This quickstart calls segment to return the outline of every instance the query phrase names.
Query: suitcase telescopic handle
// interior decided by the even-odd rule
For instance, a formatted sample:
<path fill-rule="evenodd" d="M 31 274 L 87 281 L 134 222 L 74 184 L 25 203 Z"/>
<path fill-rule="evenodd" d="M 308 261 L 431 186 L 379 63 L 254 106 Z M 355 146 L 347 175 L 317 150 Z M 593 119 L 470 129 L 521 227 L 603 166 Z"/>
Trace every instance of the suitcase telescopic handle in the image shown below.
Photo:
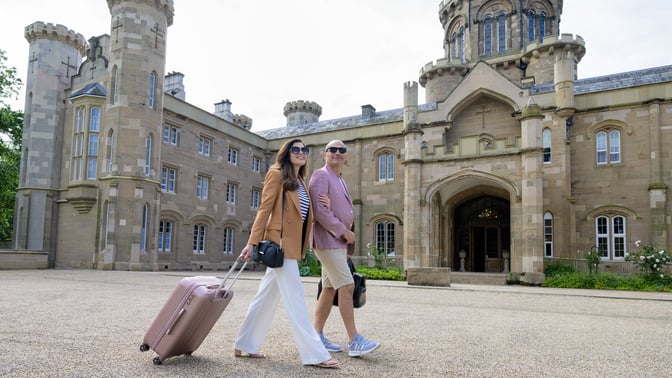
<path fill-rule="evenodd" d="M 248 262 L 249 261 L 243 260 L 241 255 L 235 261 L 225 276 L 222 280 L 217 289 L 214 293 L 213 299 L 220 298 L 225 298 L 228 294 L 229 289 L 233 286 L 238 279 L 240 275 L 244 270 Z M 243 261 L 243 264 L 235 275 L 232 281 L 227 288 L 225 284 L 231 275 L 235 270 L 241 260 Z"/>

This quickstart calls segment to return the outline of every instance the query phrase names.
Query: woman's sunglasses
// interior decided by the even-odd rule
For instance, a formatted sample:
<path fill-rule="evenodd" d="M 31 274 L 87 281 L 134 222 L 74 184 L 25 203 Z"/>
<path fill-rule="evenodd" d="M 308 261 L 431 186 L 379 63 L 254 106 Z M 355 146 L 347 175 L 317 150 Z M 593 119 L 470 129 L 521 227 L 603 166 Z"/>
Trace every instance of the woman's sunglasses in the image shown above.
<path fill-rule="evenodd" d="M 304 147 L 292 146 L 290 149 L 291 152 L 295 154 L 303 153 L 304 154 L 309 154 L 309 149 L 308 147 Z"/>
<path fill-rule="evenodd" d="M 339 153 L 344 154 L 347 152 L 347 148 L 345 147 L 329 147 L 325 150 L 328 151 L 332 153 L 341 152 Z"/>

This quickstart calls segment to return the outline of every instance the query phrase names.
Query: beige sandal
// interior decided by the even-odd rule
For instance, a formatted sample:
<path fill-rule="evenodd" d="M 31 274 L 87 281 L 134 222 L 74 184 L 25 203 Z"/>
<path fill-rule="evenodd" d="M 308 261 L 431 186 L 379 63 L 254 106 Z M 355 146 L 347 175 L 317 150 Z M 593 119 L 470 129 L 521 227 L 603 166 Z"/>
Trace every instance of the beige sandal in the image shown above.
<path fill-rule="evenodd" d="M 249 353 L 236 349 L 234 351 L 234 356 L 237 357 L 257 358 L 266 358 L 266 356 L 265 354 L 257 353 Z"/>
<path fill-rule="evenodd" d="M 314 366 L 322 368 L 337 368 L 339 364 L 339 361 L 335 359 L 332 359 L 316 364 Z"/>

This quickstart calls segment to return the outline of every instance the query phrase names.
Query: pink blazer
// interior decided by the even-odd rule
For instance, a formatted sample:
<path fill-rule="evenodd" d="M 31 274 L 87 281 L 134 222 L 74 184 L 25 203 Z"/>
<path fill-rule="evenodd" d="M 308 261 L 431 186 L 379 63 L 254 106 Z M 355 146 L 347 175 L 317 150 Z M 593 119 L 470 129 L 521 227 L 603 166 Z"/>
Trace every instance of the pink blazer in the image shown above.
<path fill-rule="evenodd" d="M 309 183 L 309 192 L 311 200 L 311 206 L 314 211 L 314 219 L 312 237 L 312 247 L 320 249 L 342 248 L 353 247 L 347 245 L 346 241 L 341 236 L 348 230 L 354 230 L 354 207 L 351 198 L 344 181 L 335 172 L 326 165 L 312 173 Z M 327 194 L 330 199 L 330 210 L 319 203 L 318 198 L 319 194 Z"/>

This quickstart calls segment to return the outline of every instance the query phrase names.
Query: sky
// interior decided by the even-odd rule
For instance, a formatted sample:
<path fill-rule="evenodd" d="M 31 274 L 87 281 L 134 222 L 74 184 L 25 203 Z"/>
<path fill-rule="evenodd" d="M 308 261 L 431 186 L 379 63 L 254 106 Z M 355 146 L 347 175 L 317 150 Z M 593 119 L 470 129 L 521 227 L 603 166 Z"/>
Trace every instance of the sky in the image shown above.
<path fill-rule="evenodd" d="M 214 112 L 214 104 L 226 99 L 232 102 L 231 112 L 253 118 L 252 131 L 284 127 L 287 122 L 282 110 L 287 102 L 301 100 L 317 102 L 323 109 L 320 121 L 361 114 L 361 106 L 369 104 L 379 111 L 401 108 L 403 104 L 403 83 L 418 80 L 420 70 L 425 64 L 443 57 L 443 31 L 438 18 L 439 0 L 175 0 L 174 24 L 168 28 L 166 73 L 175 71 L 184 74 L 186 101 L 208 112 Z M 581 36 L 585 41 L 587 53 L 577 67 L 579 79 L 672 64 L 672 39 L 664 30 L 672 20 L 672 0 L 633 1 L 629 0 L 564 0 L 559 31 Z M 16 68 L 21 79 L 25 81 L 29 46 L 23 35 L 24 27 L 38 21 L 61 24 L 83 35 L 85 39 L 109 33 L 109 9 L 105 0 L 0 0 L 0 8 L 3 15 L 0 25 L 0 49 L 5 51 L 7 66 Z M 19 100 L 8 102 L 14 110 L 23 110 L 24 92 L 22 87 Z M 424 91 L 420 85 L 419 101 L 424 103 Z"/>

